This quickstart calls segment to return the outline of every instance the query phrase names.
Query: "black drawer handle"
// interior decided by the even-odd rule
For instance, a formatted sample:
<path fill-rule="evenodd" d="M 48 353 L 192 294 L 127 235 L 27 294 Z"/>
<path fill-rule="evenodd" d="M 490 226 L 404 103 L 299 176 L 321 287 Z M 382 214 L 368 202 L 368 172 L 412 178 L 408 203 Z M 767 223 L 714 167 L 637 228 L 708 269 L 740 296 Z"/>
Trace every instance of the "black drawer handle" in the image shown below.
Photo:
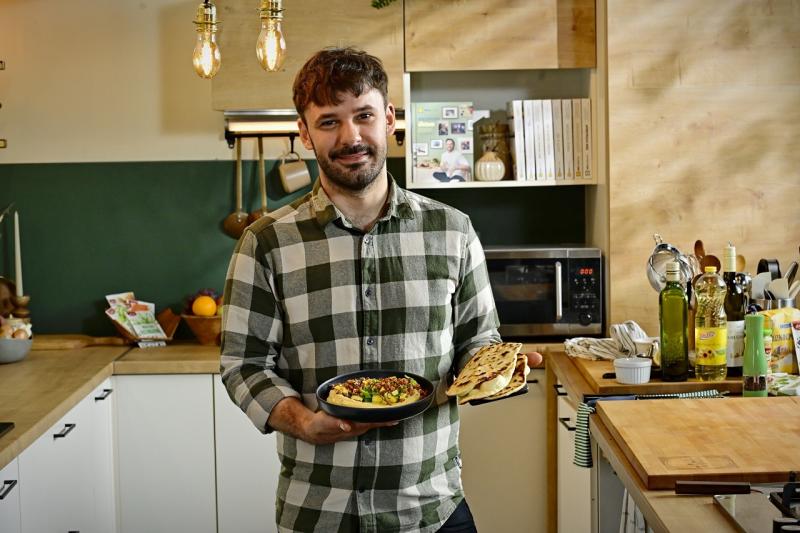
<path fill-rule="evenodd" d="M 67 437 L 66 436 L 76 427 L 76 424 L 72 423 L 67 423 L 62 431 L 53 435 L 54 439 Z"/>
<path fill-rule="evenodd" d="M 568 431 L 576 431 L 577 428 L 575 426 L 571 426 L 567 423 L 571 420 L 570 417 L 559 417 L 558 419 L 559 423 L 563 425 Z"/>
<path fill-rule="evenodd" d="M 526 383 L 533 384 L 537 384 L 539 383 L 539 379 L 537 378 L 534 378 L 527 380 Z M 530 368 L 531 372 L 535 370 L 545 370 L 542 368 Z"/>
<path fill-rule="evenodd" d="M 3 488 L 0 492 L 0 500 L 3 500 L 11 491 L 17 483 L 17 480 L 5 480 L 3 484 Z"/>
<path fill-rule="evenodd" d="M 107 389 L 103 389 L 103 391 L 100 396 L 97 396 L 93 399 L 96 401 L 101 401 L 106 399 L 113 391 L 113 389 L 111 389 L 105 388 Z"/>
<path fill-rule="evenodd" d="M 553 386 L 556 392 L 557 396 L 568 396 L 567 392 L 562 390 L 563 386 L 560 384 L 554 384 Z"/>

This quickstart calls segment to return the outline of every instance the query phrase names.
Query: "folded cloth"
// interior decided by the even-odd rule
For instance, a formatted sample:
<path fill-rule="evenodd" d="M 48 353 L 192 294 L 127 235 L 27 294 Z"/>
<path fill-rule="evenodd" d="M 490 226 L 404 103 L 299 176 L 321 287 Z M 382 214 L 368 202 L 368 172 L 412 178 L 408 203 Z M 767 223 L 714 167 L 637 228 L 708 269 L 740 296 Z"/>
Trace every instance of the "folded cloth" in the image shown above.
<path fill-rule="evenodd" d="M 788 396 L 800 396 L 800 376 L 784 373 L 775 373 L 767 375 L 767 387 L 770 395 L 779 396 L 783 395 Z"/>
<path fill-rule="evenodd" d="M 577 409 L 573 464 L 580 467 L 591 468 L 593 464 L 589 427 L 589 416 L 596 411 L 595 406 L 598 401 L 613 401 L 659 399 L 678 398 L 686 399 L 691 398 L 721 398 L 725 397 L 718 391 L 714 389 L 710 390 L 681 393 L 638 395 L 630 395 L 595 397 L 580 403 Z"/>
<path fill-rule="evenodd" d="M 627 321 L 620 324 L 615 324 L 610 327 L 611 338 L 592 338 L 580 337 L 564 340 L 565 352 L 570 356 L 595 360 L 599 359 L 612 360 L 624 357 L 631 357 L 641 354 L 654 359 L 659 349 L 659 341 L 657 337 L 649 337 L 643 329 L 634 321 Z"/>

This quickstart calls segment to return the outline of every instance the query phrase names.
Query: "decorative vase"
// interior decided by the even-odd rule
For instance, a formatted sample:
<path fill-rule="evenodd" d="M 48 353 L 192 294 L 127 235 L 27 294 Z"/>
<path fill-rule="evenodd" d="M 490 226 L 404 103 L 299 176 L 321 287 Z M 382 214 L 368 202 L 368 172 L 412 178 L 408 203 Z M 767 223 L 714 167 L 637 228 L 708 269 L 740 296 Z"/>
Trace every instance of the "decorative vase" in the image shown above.
<path fill-rule="evenodd" d="M 479 159 L 475 166 L 476 168 L 476 179 L 480 181 L 498 181 L 504 178 L 505 170 L 505 165 L 495 152 L 491 151 L 488 151 Z"/>

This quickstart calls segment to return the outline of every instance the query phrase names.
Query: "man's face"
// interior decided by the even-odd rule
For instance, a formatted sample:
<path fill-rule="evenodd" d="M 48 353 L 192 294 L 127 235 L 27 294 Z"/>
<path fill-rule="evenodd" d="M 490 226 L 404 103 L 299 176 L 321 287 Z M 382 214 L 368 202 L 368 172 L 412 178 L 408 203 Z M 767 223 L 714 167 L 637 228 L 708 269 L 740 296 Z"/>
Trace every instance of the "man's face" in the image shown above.
<path fill-rule="evenodd" d="M 453 151 L 455 146 L 454 141 L 450 140 L 447 140 L 446 143 L 446 148 L 448 152 L 452 152 Z"/>
<path fill-rule="evenodd" d="M 304 110 L 305 123 L 299 118 L 300 137 L 305 147 L 314 151 L 323 176 L 339 187 L 356 192 L 361 191 L 374 182 L 384 169 L 387 151 L 387 136 L 395 131 L 394 107 L 390 104 L 385 106 L 380 92 L 374 88 L 356 97 L 350 93 L 339 94 L 342 100 L 338 105 L 320 107 L 312 103 Z"/>

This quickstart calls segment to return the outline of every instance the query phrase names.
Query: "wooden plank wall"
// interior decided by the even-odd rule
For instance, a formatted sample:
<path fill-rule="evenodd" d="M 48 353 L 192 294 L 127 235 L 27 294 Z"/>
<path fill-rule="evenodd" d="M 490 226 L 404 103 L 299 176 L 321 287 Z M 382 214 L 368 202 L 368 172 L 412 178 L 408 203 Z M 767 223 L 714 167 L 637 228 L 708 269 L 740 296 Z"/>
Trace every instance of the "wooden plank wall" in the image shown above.
<path fill-rule="evenodd" d="M 796 1 L 695 0 L 608 0 L 609 212 L 610 324 L 633 318 L 652 335 L 658 335 L 657 295 L 646 280 L 646 261 L 653 248 L 652 233 L 657 232 L 684 251 L 691 252 L 695 239 L 702 238 L 707 251 L 721 256 L 725 244 L 731 240 L 747 260 L 747 270 L 754 273 L 759 257 L 777 257 L 783 266 L 797 259 L 800 242 L 800 3 Z"/>

